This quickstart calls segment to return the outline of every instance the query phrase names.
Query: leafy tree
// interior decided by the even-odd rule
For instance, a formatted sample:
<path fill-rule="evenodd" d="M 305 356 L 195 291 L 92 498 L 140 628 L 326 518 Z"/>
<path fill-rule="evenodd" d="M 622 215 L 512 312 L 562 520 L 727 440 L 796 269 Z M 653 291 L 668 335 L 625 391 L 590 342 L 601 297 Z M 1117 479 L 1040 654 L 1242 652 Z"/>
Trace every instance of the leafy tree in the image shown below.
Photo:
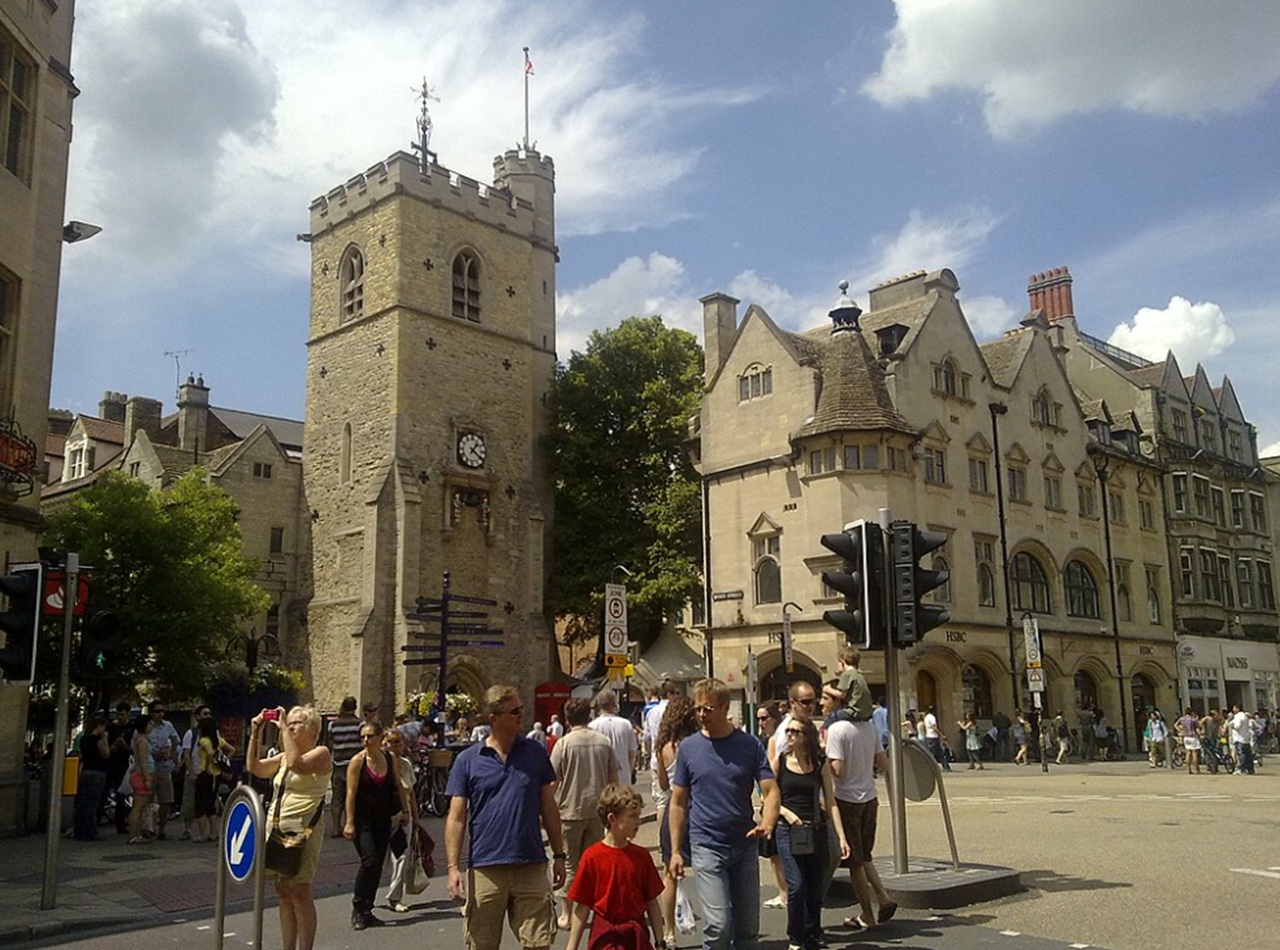
<path fill-rule="evenodd" d="M 113 683 L 118 686 L 148 683 L 164 693 L 185 698 L 200 695 L 223 656 L 228 636 L 234 633 L 239 622 L 268 608 L 270 597 L 252 582 L 258 564 L 244 555 L 235 502 L 221 489 L 207 483 L 201 470 L 192 469 L 166 491 L 150 490 L 142 481 L 111 471 L 48 515 L 49 527 L 43 543 L 55 549 L 78 552 L 91 577 L 90 612 L 108 607 L 118 612 L 121 622 L 120 663 Z M 37 678 L 56 682 L 57 667 L 42 663 Z M 49 663 L 55 662 L 54 650 L 46 651 Z"/>
<path fill-rule="evenodd" d="M 600 634 L 604 586 L 616 564 L 633 572 L 628 583 L 629 631 L 645 647 L 655 639 L 665 619 L 700 587 L 700 483 L 685 449 L 689 420 L 697 412 L 702 388 L 703 354 L 693 334 L 664 326 L 661 317 L 630 317 L 614 329 L 592 332 L 584 352 L 575 352 L 557 370 L 554 390 L 557 425 L 548 440 L 556 485 L 556 508 L 553 534 L 554 568 L 548 588 L 548 605 L 558 619 L 567 619 L 567 642 L 584 642 Z"/>

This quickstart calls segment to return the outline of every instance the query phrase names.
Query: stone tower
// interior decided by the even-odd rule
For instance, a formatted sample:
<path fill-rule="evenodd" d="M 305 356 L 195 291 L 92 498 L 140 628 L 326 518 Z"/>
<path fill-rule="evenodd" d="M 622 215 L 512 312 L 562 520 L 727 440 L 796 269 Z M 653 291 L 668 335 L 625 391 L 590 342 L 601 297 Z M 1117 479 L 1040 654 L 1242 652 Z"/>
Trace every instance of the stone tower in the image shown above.
<path fill-rule="evenodd" d="M 451 571 L 453 593 L 497 600 L 488 610 L 504 646 L 451 650 L 446 686 L 456 684 L 477 695 L 494 682 L 514 682 L 529 694 L 553 669 L 554 642 L 542 611 L 554 495 L 540 443 L 550 424 L 549 395 L 555 363 L 554 163 L 531 148 L 496 157 L 491 187 L 441 167 L 429 151 L 423 160 L 400 151 L 311 203 L 312 294 L 308 354 L 304 481 L 312 531 L 313 593 L 307 612 L 308 677 L 320 708 L 333 710 L 347 693 L 391 707 L 419 688 L 436 688 L 436 666 L 402 667 L 402 647 L 420 627 L 404 618 L 419 596 L 440 596 L 443 570 Z"/>

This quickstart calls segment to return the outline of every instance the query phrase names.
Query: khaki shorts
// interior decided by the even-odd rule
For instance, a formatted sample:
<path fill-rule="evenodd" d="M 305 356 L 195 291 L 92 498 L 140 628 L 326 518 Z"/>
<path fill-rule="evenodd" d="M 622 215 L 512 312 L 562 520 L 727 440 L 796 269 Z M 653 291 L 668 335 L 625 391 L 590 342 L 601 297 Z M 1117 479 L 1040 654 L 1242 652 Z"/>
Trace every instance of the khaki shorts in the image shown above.
<path fill-rule="evenodd" d="M 871 862 L 875 840 L 877 823 L 878 798 L 862 803 L 853 803 L 837 799 L 838 810 L 850 850 L 850 865 L 854 866 Z"/>
<path fill-rule="evenodd" d="M 552 893 L 546 863 L 540 862 L 471 868 L 468 873 L 467 899 L 464 909 L 464 933 L 470 950 L 497 950 L 501 941 L 503 920 L 509 918 L 509 927 L 523 948 L 549 947 L 556 941 L 557 933 Z"/>
<path fill-rule="evenodd" d="M 157 769 L 152 785 L 153 801 L 161 805 L 171 805 L 175 799 L 172 772 L 161 772 Z"/>

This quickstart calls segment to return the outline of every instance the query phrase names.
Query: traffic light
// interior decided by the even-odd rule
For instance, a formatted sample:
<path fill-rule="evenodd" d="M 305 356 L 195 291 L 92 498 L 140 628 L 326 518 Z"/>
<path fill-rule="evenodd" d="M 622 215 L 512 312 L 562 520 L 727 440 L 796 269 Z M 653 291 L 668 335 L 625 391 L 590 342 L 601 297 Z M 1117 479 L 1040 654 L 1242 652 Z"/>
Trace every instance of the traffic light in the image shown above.
<path fill-rule="evenodd" d="M 898 648 L 913 646 L 930 630 L 950 620 L 949 611 L 941 606 L 922 604 L 920 598 L 949 581 L 949 571 L 920 568 L 918 563 L 921 558 L 945 544 L 949 538 L 945 533 L 919 530 L 914 523 L 899 521 L 891 525 L 891 537 L 894 578 L 895 626 L 894 642 Z"/>
<path fill-rule="evenodd" d="M 845 596 L 845 609 L 824 611 L 823 620 L 844 633 L 847 643 L 865 649 L 882 649 L 887 643 L 882 609 L 884 541 L 882 530 L 878 525 L 859 520 L 846 527 L 844 532 L 822 536 L 821 544 L 844 559 L 844 570 L 823 572 L 823 583 Z"/>
<path fill-rule="evenodd" d="M 36 643 L 41 613 L 43 567 L 39 562 L 14 566 L 9 573 L 0 577 L 0 591 L 7 599 L 7 608 L 0 616 L 0 629 L 5 633 L 5 647 L 0 652 L 0 669 L 9 681 L 32 681 L 34 674 Z"/>
<path fill-rule="evenodd" d="M 82 635 L 82 670 L 85 676 L 91 678 L 102 678 L 114 673 L 120 662 L 120 620 L 118 614 L 111 610 L 99 610 L 86 619 Z"/>

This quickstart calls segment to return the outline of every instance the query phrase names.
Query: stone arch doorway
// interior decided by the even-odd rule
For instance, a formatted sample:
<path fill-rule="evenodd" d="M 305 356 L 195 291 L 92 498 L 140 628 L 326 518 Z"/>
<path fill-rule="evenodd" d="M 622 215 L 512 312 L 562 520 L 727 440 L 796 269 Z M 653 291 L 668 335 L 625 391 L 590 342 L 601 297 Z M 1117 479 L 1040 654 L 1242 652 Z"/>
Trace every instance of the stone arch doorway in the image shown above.
<path fill-rule="evenodd" d="M 982 667 L 975 664 L 966 664 L 961 671 L 962 697 L 965 710 L 971 710 L 976 720 L 990 720 L 994 712 L 994 705 L 992 683 L 990 678 Z"/>
<path fill-rule="evenodd" d="M 939 689 L 937 679 L 934 674 L 926 670 L 917 671 L 915 686 L 915 707 L 920 714 L 926 711 L 932 706 L 938 708 L 939 700 Z"/>
<path fill-rule="evenodd" d="M 761 704 L 774 700 L 786 700 L 791 683 L 802 680 L 813 687 L 815 694 L 820 696 L 822 679 L 820 673 L 814 668 L 797 660 L 794 664 L 794 672 L 788 673 L 784 665 L 780 665 L 761 677 L 758 693 L 758 700 Z"/>
<path fill-rule="evenodd" d="M 1088 709 L 1100 705 L 1099 688 L 1097 681 L 1089 671 L 1082 669 L 1076 672 L 1073 677 L 1075 706 L 1079 709 Z"/>
<path fill-rule="evenodd" d="M 1144 721 L 1148 712 L 1157 706 L 1155 683 L 1144 673 L 1135 673 L 1131 679 L 1131 686 L 1132 706 L 1134 713 L 1134 722 L 1140 724 Z"/>

